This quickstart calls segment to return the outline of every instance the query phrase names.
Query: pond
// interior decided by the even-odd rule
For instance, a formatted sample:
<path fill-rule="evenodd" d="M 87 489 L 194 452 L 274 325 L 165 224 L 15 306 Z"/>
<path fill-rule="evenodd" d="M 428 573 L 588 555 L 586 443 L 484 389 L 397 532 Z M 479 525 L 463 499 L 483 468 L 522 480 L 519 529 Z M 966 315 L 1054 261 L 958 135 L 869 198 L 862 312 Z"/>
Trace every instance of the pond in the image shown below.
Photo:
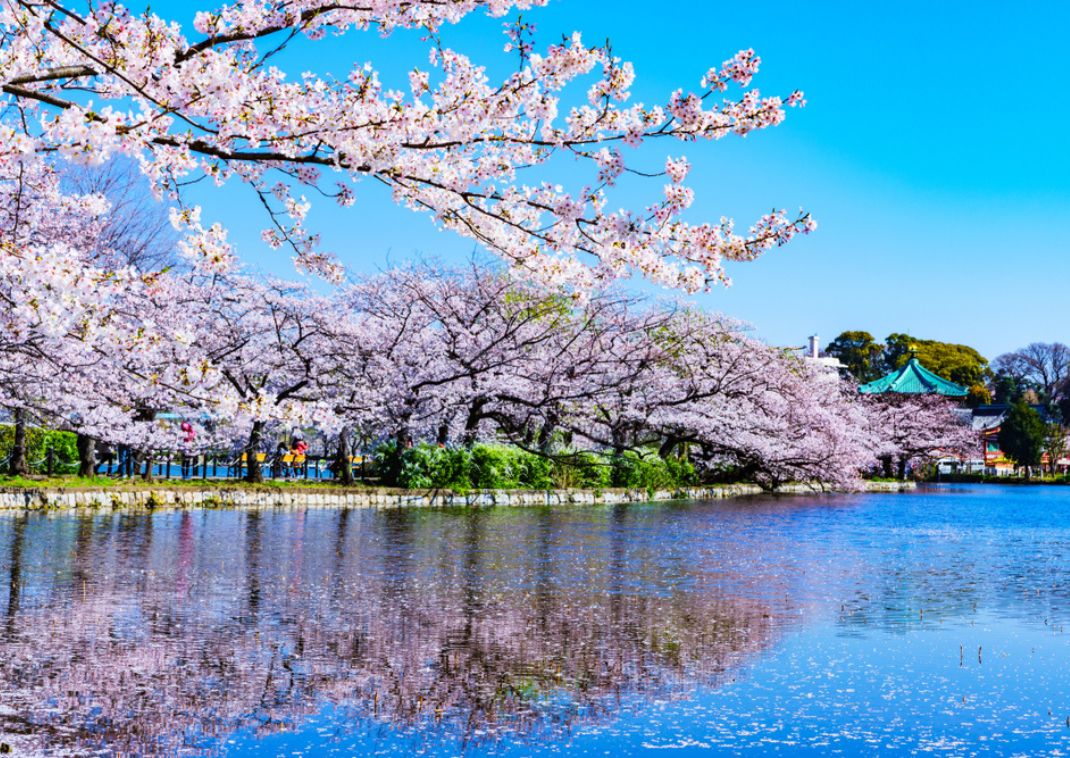
<path fill-rule="evenodd" d="M 1070 753 L 1070 487 L 937 486 L 908 494 L 768 497 L 684 504 L 475 510 L 215 510 L 155 513 L 7 513 L 0 518 L 0 736 L 17 754 L 268 755 L 435 755 L 628 754 L 673 749 L 672 755 L 752 752 L 998 754 Z"/>

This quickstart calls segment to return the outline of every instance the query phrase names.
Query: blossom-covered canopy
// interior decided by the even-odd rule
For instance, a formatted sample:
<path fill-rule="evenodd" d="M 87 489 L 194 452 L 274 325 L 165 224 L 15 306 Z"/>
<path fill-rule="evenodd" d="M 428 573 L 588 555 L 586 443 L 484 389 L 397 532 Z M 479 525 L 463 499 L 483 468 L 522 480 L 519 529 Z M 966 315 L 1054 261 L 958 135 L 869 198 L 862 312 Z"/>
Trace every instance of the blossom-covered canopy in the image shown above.
<path fill-rule="evenodd" d="M 964 397 L 969 393 L 966 388 L 945 379 L 927 369 L 915 358 L 911 358 L 905 365 L 881 378 L 860 386 L 858 391 L 863 394 L 885 394 L 890 393 L 915 395 L 920 394 L 934 394 L 951 397 Z"/>

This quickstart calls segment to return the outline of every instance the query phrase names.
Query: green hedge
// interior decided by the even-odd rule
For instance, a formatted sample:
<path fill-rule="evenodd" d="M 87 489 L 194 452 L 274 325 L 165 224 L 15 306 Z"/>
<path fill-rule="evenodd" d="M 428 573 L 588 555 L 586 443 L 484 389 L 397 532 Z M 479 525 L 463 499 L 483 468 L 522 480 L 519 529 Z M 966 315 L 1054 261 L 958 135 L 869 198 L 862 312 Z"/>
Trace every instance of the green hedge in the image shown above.
<path fill-rule="evenodd" d="M 1029 478 L 1019 475 L 1012 475 L 1002 476 L 978 474 L 942 474 L 938 476 L 930 476 L 924 481 L 943 483 L 985 483 L 1010 485 L 1015 484 L 1027 485 L 1031 484 L 1042 485 L 1070 485 L 1070 475 L 1059 475 L 1052 477 L 1049 473 L 1043 475 L 1037 474 Z"/>
<path fill-rule="evenodd" d="M 414 489 L 424 489 L 431 488 L 465 490 L 470 488 L 471 451 L 463 448 L 449 448 L 426 444 L 419 444 L 404 451 L 401 456 L 397 484 L 402 487 Z"/>
<path fill-rule="evenodd" d="M 614 456 L 588 451 L 579 451 L 553 460 L 509 445 L 481 443 L 468 448 L 443 447 L 422 442 L 399 453 L 394 442 L 377 447 L 375 457 L 379 474 L 385 484 L 413 489 L 450 489 L 458 491 L 473 489 L 533 489 L 572 488 L 599 489 L 613 487 L 648 490 L 669 489 L 694 484 L 696 471 L 688 461 L 676 458 L 663 459 L 653 452 L 638 453 L 630 451 Z"/>
<path fill-rule="evenodd" d="M 55 473 L 69 473 L 77 470 L 78 456 L 75 433 L 44 429 L 39 427 L 27 426 L 26 433 L 27 460 L 31 473 L 46 473 L 45 459 L 47 448 L 52 447 L 55 452 Z M 3 468 L 6 474 L 9 457 L 12 451 L 14 436 L 14 426 L 10 424 L 0 424 L 0 458 L 5 461 Z"/>
<path fill-rule="evenodd" d="M 553 462 L 546 458 L 511 446 L 487 444 L 476 444 L 471 451 L 470 480 L 473 486 L 480 489 L 549 489 L 554 487 L 553 472 Z"/>
<path fill-rule="evenodd" d="M 555 461 L 554 466 L 554 483 L 561 488 L 602 489 L 612 486 L 612 471 L 608 460 L 601 454 L 589 451 L 579 451 Z"/>
<path fill-rule="evenodd" d="M 612 486 L 633 489 L 645 489 L 650 491 L 674 488 L 693 484 L 696 480 L 695 469 L 689 461 L 675 457 L 663 458 L 651 451 L 641 453 L 626 451 L 612 458 L 611 478 Z"/>

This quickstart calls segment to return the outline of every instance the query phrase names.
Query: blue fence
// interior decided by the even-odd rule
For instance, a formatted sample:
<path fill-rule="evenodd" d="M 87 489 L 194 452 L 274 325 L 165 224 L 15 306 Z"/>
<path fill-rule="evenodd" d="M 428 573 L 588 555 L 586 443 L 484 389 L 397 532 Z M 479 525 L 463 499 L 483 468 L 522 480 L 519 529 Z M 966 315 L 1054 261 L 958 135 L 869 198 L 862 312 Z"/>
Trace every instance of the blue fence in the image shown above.
<path fill-rule="evenodd" d="M 240 454 L 211 454 L 192 456 L 173 455 L 153 459 L 151 466 L 153 478 L 167 480 L 203 480 L 242 479 L 248 474 L 248 465 L 244 456 Z M 308 481 L 332 481 L 336 478 L 333 468 L 334 459 L 324 456 L 306 455 L 296 460 L 291 456 L 264 456 L 258 463 L 263 479 L 286 479 Z M 96 474 L 115 477 L 135 477 L 144 475 L 146 466 L 145 461 L 135 461 L 128 451 L 124 450 L 117 455 L 107 456 L 96 465 Z M 352 459 L 351 466 L 355 480 L 366 480 L 365 459 L 362 455 Z"/>

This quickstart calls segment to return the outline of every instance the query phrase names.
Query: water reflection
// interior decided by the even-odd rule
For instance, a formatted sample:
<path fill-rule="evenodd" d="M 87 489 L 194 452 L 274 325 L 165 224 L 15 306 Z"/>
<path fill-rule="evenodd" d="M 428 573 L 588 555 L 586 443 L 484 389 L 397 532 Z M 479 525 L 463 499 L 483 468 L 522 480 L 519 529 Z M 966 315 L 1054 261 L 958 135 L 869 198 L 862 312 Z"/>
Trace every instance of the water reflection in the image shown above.
<path fill-rule="evenodd" d="M 704 586 L 704 570 L 658 549 L 650 537 L 633 541 L 635 528 L 647 528 L 623 510 L 592 516 L 543 510 L 460 514 L 367 511 L 189 512 L 174 514 L 22 515 L 2 521 L 7 543 L 7 616 L 0 657 L 4 730 L 71 749 L 170 754 L 181 748 L 217 746 L 216 739 L 248 726 L 260 733 L 293 728 L 327 703 L 356 708 L 364 715 L 396 726 L 419 725 L 472 739 L 488 739 L 502 729 L 520 733 L 563 730 L 611 711 L 625 694 L 686 691 L 696 682 L 714 682 L 775 639 L 770 610 L 764 602 Z"/>
<path fill-rule="evenodd" d="M 954 500 L 941 494 L 770 500 L 679 506 L 461 511 L 301 510 L 14 514 L 0 518 L 5 617 L 0 638 L 0 739 L 25 750 L 153 754 L 226 752 L 236 732 L 254 744 L 277 732 L 306 733 L 332 713 L 330 735 L 307 738 L 314 751 L 350 732 L 385 744 L 400 735 L 418 746 L 448 743 L 477 750 L 503 745 L 558 745 L 652 703 L 697 702 L 740 678 L 784 680 L 785 692 L 806 676 L 821 685 L 827 661 L 855 676 L 882 676 L 880 642 L 868 657 L 845 657 L 836 637 L 870 640 L 874 634 L 921 635 L 990 617 L 1053 631 L 1068 621 L 1070 502 L 1054 499 L 1030 515 L 986 493 Z M 725 724 L 747 718 L 756 700 L 705 718 Z M 821 718 L 832 733 L 846 703 L 832 702 Z"/>

